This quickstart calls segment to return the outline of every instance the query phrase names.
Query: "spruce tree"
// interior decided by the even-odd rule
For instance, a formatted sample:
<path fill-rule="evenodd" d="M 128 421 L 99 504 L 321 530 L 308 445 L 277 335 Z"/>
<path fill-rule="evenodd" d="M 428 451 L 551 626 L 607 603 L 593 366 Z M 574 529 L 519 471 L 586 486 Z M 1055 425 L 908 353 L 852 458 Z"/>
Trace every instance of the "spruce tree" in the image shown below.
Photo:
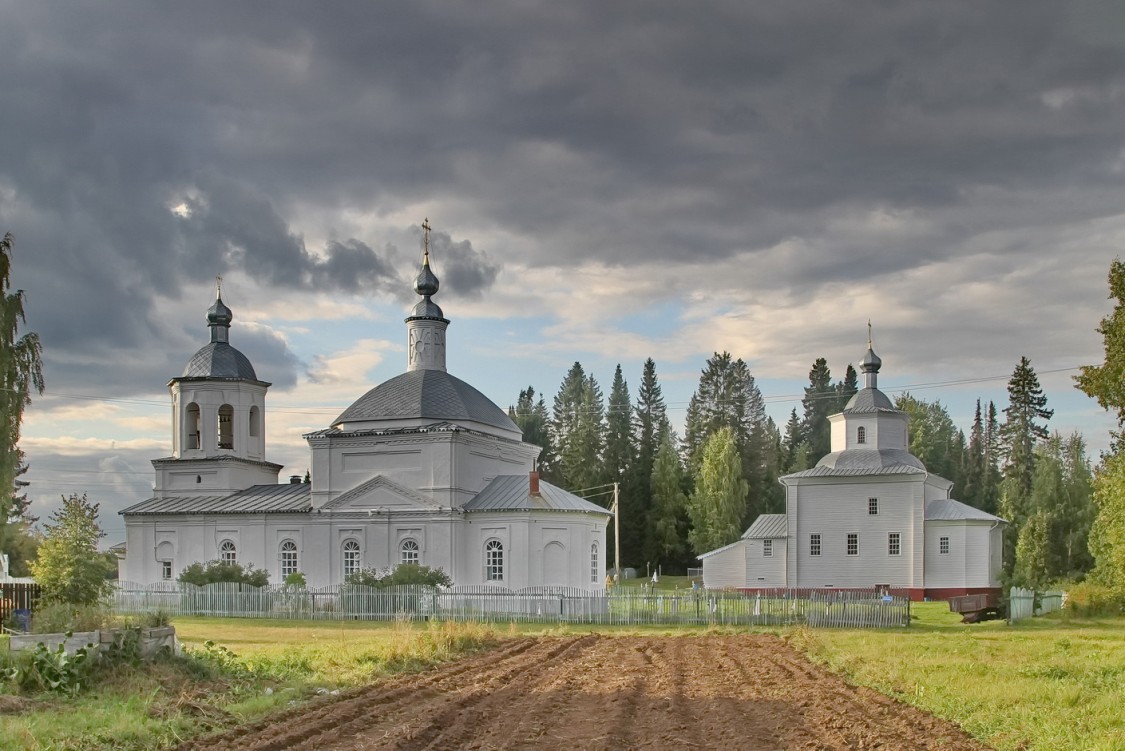
<path fill-rule="evenodd" d="M 748 491 L 747 481 L 743 478 L 734 431 L 725 425 L 710 436 L 703 448 L 699 471 L 696 476 L 695 487 L 687 507 L 691 524 L 688 540 L 697 555 L 733 542 L 739 538 L 742 528 L 743 501 Z"/>
<path fill-rule="evenodd" d="M 553 451 L 550 432 L 550 419 L 542 395 L 537 401 L 535 389 L 531 386 L 521 391 L 516 405 L 509 408 L 508 414 L 522 431 L 524 442 L 539 446 L 542 450 L 537 459 L 537 468 L 544 480 L 552 480 L 554 469 Z"/>
<path fill-rule="evenodd" d="M 30 332 L 20 335 L 20 328 L 25 322 L 23 290 L 10 290 L 13 241 L 12 235 L 8 232 L 0 241 L 0 552 L 4 551 L 9 520 L 21 514 L 13 514 L 13 508 L 23 507 L 20 476 L 27 469 L 18 445 L 24 408 L 30 404 L 32 391 L 41 394 L 44 388 L 41 358 L 41 345 L 37 334 Z"/>
<path fill-rule="evenodd" d="M 895 406 L 908 414 L 910 419 L 909 450 L 922 461 L 928 471 L 950 480 L 956 485 L 961 481 L 960 472 L 964 439 L 945 407 L 939 401 L 932 403 L 917 399 L 907 392 L 896 397 Z"/>
<path fill-rule="evenodd" d="M 687 499 L 683 489 L 683 469 L 674 445 L 672 433 L 665 421 L 659 435 L 659 445 L 653 466 L 651 479 L 652 497 L 649 555 L 645 559 L 664 565 L 666 569 L 679 570 L 686 567 Z"/>
<path fill-rule="evenodd" d="M 632 404 L 627 384 L 618 363 L 615 372 L 606 409 L 606 424 L 604 458 L 605 482 L 618 482 L 621 508 L 621 532 L 620 536 L 623 559 L 636 561 L 643 543 L 646 515 L 636 508 L 637 490 L 634 486 L 636 457 L 632 437 Z M 615 539 L 612 519 L 606 539 Z"/>
<path fill-rule="evenodd" d="M 556 476 L 563 487 L 573 491 L 581 491 L 603 484 L 605 479 L 602 463 L 604 432 L 604 406 L 600 389 L 592 375 L 587 376 L 580 363 L 576 361 L 565 377 L 554 400 L 551 428 L 551 438 L 558 460 Z"/>
<path fill-rule="evenodd" d="M 684 448 L 688 466 L 693 475 L 697 475 L 702 462 L 702 448 L 712 435 L 723 427 L 731 428 L 741 461 L 743 477 L 747 480 L 749 491 L 744 503 L 742 519 L 748 523 L 769 504 L 776 476 L 769 477 L 769 468 L 778 464 L 767 456 L 771 442 L 763 398 L 747 365 L 740 359 L 734 360 L 730 353 L 722 352 L 709 359 L 701 375 L 698 387 L 689 404 L 685 426 Z"/>
<path fill-rule="evenodd" d="M 72 605 L 94 605 L 101 601 L 110 591 L 106 559 L 98 550 L 98 542 L 104 535 L 98 523 L 99 504 L 90 502 L 84 494 L 64 497 L 61 508 L 51 515 L 35 561 L 31 566 L 34 577 L 42 589 L 42 600 L 46 603 L 64 603 Z"/>
<path fill-rule="evenodd" d="M 1011 574 L 1017 564 L 1017 544 L 1023 526 L 1035 511 L 1031 505 L 1031 495 L 1034 478 L 1036 442 L 1047 437 L 1047 428 L 1037 420 L 1048 420 L 1054 412 L 1046 409 L 1046 399 L 1028 358 L 1022 357 L 1008 383 L 1009 405 L 1004 411 L 1006 419 L 1000 430 L 1000 441 L 1005 460 L 1000 495 L 1000 515 L 1010 522 L 1005 529 L 1005 570 Z M 1037 527 L 1033 533 L 1040 536 L 1041 530 Z M 1046 524 L 1048 520 L 1038 520 L 1037 524 Z"/>
<path fill-rule="evenodd" d="M 843 411 L 850 400 L 858 392 L 858 376 L 856 371 L 850 363 L 846 368 L 845 377 L 841 382 L 836 384 L 836 388 L 838 396 L 835 412 Z"/>
<path fill-rule="evenodd" d="M 809 386 L 805 388 L 803 402 L 804 414 L 802 431 L 807 449 L 807 459 L 809 466 L 813 466 L 830 451 L 830 424 L 827 416 L 838 411 L 839 392 L 831 381 L 831 374 L 826 359 L 822 357 L 815 360 L 809 372 Z"/>
<path fill-rule="evenodd" d="M 633 413 L 633 444 L 635 448 L 635 463 L 627 496 L 623 497 L 624 507 L 637 522 L 632 541 L 635 546 L 630 549 L 637 560 L 656 560 L 663 557 L 660 546 L 655 537 L 653 516 L 656 502 L 653 481 L 656 457 L 661 444 L 661 430 L 667 427 L 667 412 L 660 385 L 657 378 L 655 362 L 650 357 L 645 361 Z M 623 533 L 627 528 L 623 522 Z"/>
<path fill-rule="evenodd" d="M 998 513 L 999 505 L 1001 476 L 999 467 L 1000 455 L 1000 442 L 997 410 L 994 402 L 990 401 L 988 406 L 984 437 L 984 464 L 980 508 L 989 513 Z"/>
<path fill-rule="evenodd" d="M 964 477 L 958 497 L 966 503 L 978 509 L 983 508 L 985 475 L 985 446 L 984 421 L 982 415 L 980 399 L 976 400 L 973 424 L 970 433 L 966 456 Z"/>
<path fill-rule="evenodd" d="M 806 466 L 798 466 L 798 451 L 804 440 L 802 424 L 794 407 L 787 423 L 781 449 L 781 470 L 787 473 L 799 471 L 809 468 Z M 803 456 L 807 457 L 807 451 Z"/>

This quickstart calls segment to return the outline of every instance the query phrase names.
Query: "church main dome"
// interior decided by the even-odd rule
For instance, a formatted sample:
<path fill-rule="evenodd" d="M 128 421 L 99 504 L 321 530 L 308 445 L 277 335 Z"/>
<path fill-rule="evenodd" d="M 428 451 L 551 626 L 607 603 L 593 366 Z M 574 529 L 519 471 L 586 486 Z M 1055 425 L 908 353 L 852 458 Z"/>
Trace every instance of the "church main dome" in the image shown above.
<path fill-rule="evenodd" d="M 182 377 L 189 378 L 195 377 L 204 378 L 223 378 L 257 380 L 256 373 L 249 359 L 241 352 L 226 342 L 210 342 L 195 353 L 185 367 Z"/>
<path fill-rule="evenodd" d="M 474 387 L 443 370 L 419 369 L 410 371 L 390 379 L 370 390 L 350 406 L 333 423 L 334 427 L 347 423 L 418 419 L 454 422 L 474 422 L 518 433 L 520 429 L 505 412 Z"/>

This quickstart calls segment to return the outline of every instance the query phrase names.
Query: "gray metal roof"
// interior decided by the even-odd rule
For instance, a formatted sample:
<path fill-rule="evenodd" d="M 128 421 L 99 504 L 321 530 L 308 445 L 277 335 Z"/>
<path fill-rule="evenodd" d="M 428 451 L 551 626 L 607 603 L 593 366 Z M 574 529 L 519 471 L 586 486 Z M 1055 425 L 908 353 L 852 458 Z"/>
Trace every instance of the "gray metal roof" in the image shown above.
<path fill-rule="evenodd" d="M 533 496 L 530 492 L 529 479 L 528 475 L 502 475 L 495 478 L 481 491 L 462 507 L 467 512 L 484 511 L 551 510 L 597 513 L 609 516 L 610 511 L 549 483 L 541 480 L 539 496 Z"/>
<path fill-rule="evenodd" d="M 445 320 L 443 310 L 427 296 L 423 300 L 419 301 L 412 310 L 411 318 L 427 318 L 441 320 Z"/>
<path fill-rule="evenodd" d="M 185 367 L 182 378 L 220 378 L 257 380 L 254 368 L 246 356 L 226 342 L 209 342 L 196 352 Z"/>
<path fill-rule="evenodd" d="M 295 513 L 308 512 L 311 508 L 310 485 L 303 482 L 271 485 L 256 485 L 226 496 L 204 496 L 165 498 L 152 498 L 122 510 L 120 514 L 230 514 L 253 513 Z"/>
<path fill-rule="evenodd" d="M 817 468 L 824 467 L 842 470 L 857 469 L 865 469 L 880 470 L 902 466 L 913 468 L 925 472 L 925 466 L 920 460 L 905 449 L 861 449 L 853 448 L 827 454 L 817 463 Z"/>
<path fill-rule="evenodd" d="M 912 465 L 902 464 L 887 466 L 853 466 L 847 467 L 819 466 L 806 470 L 785 475 L 782 479 L 793 478 L 825 477 L 866 476 L 907 474 L 925 474 L 925 470 Z"/>
<path fill-rule="evenodd" d="M 926 503 L 924 519 L 928 521 L 932 520 L 936 521 L 975 520 L 997 522 L 1002 522 L 1006 520 L 961 502 L 951 499 L 930 500 Z"/>
<path fill-rule="evenodd" d="M 341 423 L 415 418 L 454 421 L 472 421 L 519 433 L 520 429 L 507 414 L 474 387 L 444 371 L 438 370 L 420 369 L 401 374 L 368 391 L 340 415 L 332 424 L 337 426 Z"/>
<path fill-rule="evenodd" d="M 761 514 L 757 518 L 743 535 L 741 539 L 768 539 L 785 538 L 788 534 L 786 514 Z"/>
<path fill-rule="evenodd" d="M 853 395 L 843 410 L 844 413 L 866 413 L 886 411 L 900 412 L 894 406 L 893 402 L 882 392 L 876 388 L 862 388 Z"/>

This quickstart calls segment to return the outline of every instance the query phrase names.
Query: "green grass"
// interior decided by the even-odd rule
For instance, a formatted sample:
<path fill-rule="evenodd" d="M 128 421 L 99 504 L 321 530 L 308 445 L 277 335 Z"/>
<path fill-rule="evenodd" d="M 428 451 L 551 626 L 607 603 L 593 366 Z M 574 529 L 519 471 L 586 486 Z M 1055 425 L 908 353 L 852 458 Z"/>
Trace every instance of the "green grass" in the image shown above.
<path fill-rule="evenodd" d="M 797 629 L 786 634 L 792 644 L 850 679 L 962 725 L 969 733 L 998 749 L 1125 749 L 1125 618 L 1072 619 L 1058 613 L 1009 625 L 1000 620 L 966 626 L 942 603 L 920 604 L 913 610 L 918 619 L 910 629 L 873 631 Z"/>

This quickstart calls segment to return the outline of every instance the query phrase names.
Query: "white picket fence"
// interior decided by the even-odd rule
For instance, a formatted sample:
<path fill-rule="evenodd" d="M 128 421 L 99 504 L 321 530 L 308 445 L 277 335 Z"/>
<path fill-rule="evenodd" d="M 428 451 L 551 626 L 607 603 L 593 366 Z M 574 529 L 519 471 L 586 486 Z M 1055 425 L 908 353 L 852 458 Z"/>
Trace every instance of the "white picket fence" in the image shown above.
<path fill-rule="evenodd" d="M 807 625 L 821 627 L 905 627 L 910 623 L 910 599 L 874 591 L 777 590 L 752 594 L 698 589 L 669 592 L 618 587 L 610 591 L 555 587 L 533 587 L 516 591 L 494 586 L 469 586 L 442 588 L 416 586 L 381 589 L 351 585 L 305 588 L 279 586 L 255 587 L 233 583 L 211 584 L 202 587 L 174 582 L 145 585 L 122 582 L 114 589 L 114 609 L 122 614 L 161 611 L 171 614 L 292 619 L 388 620 L 403 617 L 510 622 L 577 623 L 615 625 Z"/>
<path fill-rule="evenodd" d="M 1015 622 L 1028 618 L 1042 615 L 1062 609 L 1065 603 L 1066 593 L 1062 591 L 1048 591 L 1037 593 L 1033 590 L 1016 587 L 1012 587 L 1009 594 L 1009 622 Z"/>

